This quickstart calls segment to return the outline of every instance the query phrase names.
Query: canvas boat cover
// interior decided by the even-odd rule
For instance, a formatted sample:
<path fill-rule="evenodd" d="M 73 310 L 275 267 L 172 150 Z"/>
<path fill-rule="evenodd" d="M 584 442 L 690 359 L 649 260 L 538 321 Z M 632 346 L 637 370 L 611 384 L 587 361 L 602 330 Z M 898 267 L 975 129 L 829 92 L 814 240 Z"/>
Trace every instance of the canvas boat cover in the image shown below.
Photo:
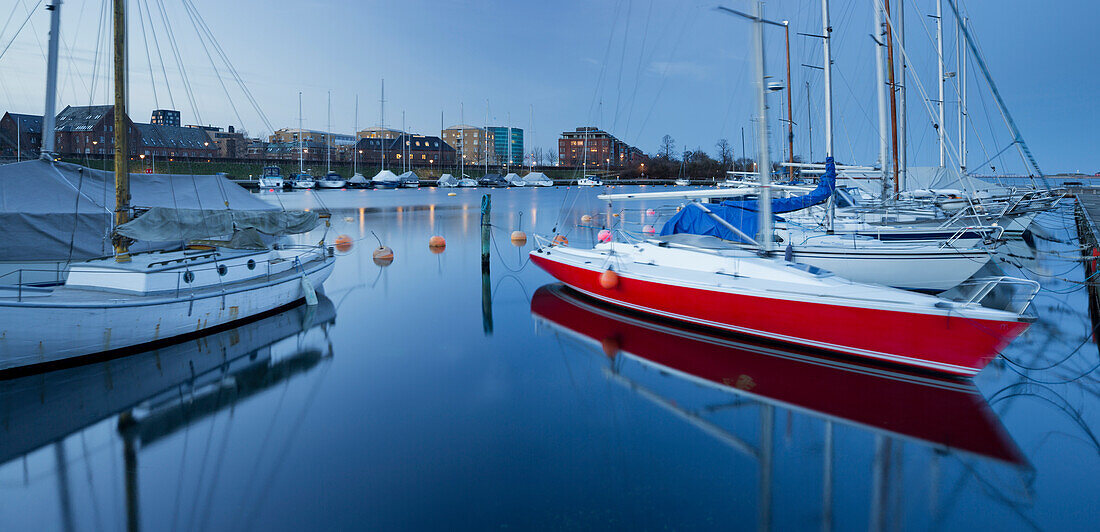
<path fill-rule="evenodd" d="M 365 184 L 369 181 L 360 173 L 356 173 L 346 181 L 350 184 Z"/>
<path fill-rule="evenodd" d="M 458 185 L 458 180 L 453 175 L 448 173 L 449 174 L 444 174 L 437 180 L 437 185 L 443 187 L 454 187 Z"/>
<path fill-rule="evenodd" d="M 413 180 L 419 181 L 419 176 L 412 171 L 406 171 L 398 176 L 398 179 L 402 181 L 415 181 Z"/>
<path fill-rule="evenodd" d="M 684 208 L 663 225 L 660 235 L 664 236 L 681 233 L 715 236 L 729 241 L 745 241 L 742 237 L 715 220 L 700 208 Z M 826 159 L 826 170 L 815 189 L 805 195 L 787 198 L 778 198 L 771 201 L 772 212 L 776 214 L 801 210 L 826 201 L 836 188 L 836 171 L 832 157 Z M 747 235 L 757 235 L 759 223 L 756 200 L 741 200 L 739 201 L 725 201 L 716 205 L 707 205 L 707 209 Z"/>
<path fill-rule="evenodd" d="M 539 172 L 531 172 L 524 176 L 523 181 L 528 184 L 534 184 L 542 186 L 552 186 L 553 182 L 545 173 Z"/>
<path fill-rule="evenodd" d="M 398 182 L 399 180 L 398 176 L 391 171 L 387 170 L 382 170 L 372 178 L 372 181 L 377 182 Z"/>
<path fill-rule="evenodd" d="M 162 207 L 154 207 L 135 219 L 118 227 L 116 233 L 137 241 L 177 241 L 233 235 L 241 230 L 252 229 L 268 235 L 277 236 L 308 232 L 319 225 L 319 215 L 315 212 L 296 211 L 179 209 Z"/>
<path fill-rule="evenodd" d="M 82 260 L 110 255 L 113 251 L 110 239 L 114 206 L 114 174 L 73 164 L 32 160 L 0 166 L 0 225 L 5 235 L 0 241 L 0 261 Z M 282 211 L 221 176 L 204 175 L 131 174 L 131 205 L 140 208 L 175 208 L 205 211 L 237 211 L 280 215 Z M 179 246 L 179 237 L 171 237 L 169 242 L 144 242 L 131 248 L 137 251 Z M 228 236 L 231 232 L 219 235 L 209 234 L 203 237 Z"/>
<path fill-rule="evenodd" d="M 523 182 L 518 175 L 519 174 L 513 173 L 509 173 L 504 176 L 504 180 L 509 183 L 513 183 L 517 181 Z"/>

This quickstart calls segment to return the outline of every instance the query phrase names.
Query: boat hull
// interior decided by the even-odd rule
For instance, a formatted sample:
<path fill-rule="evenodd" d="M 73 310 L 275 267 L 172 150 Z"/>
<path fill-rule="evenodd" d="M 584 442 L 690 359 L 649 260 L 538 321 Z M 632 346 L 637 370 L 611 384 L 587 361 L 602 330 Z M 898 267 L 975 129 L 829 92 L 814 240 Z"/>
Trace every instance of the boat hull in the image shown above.
<path fill-rule="evenodd" d="M 259 315 L 299 303 L 306 295 L 301 278 L 303 272 L 314 287 L 320 287 L 331 273 L 335 260 L 325 259 L 305 264 L 301 271 L 292 271 L 223 293 L 211 289 L 193 296 L 171 297 L 124 298 L 105 300 L 99 305 L 85 304 L 80 305 L 0 301 L 0 372 L 24 367 L 43 365 L 86 356 L 141 349 L 254 318 Z M 45 330 L 43 323 L 59 325 L 58 330 Z"/>
<path fill-rule="evenodd" d="M 794 247 L 793 252 L 793 261 L 810 265 L 830 271 L 844 278 L 863 283 L 869 283 L 905 289 L 938 292 L 955 287 L 978 272 L 990 259 L 990 254 L 983 250 L 955 250 L 949 248 L 939 253 L 908 253 L 900 251 L 882 252 L 834 249 L 825 251 Z M 899 279 L 904 282 L 904 286 L 898 286 Z"/>
<path fill-rule="evenodd" d="M 568 286 L 592 297 L 630 309 L 670 319 L 873 360 L 961 376 L 975 375 L 1029 325 L 1024 322 L 965 318 L 950 314 L 929 314 L 840 305 L 778 297 L 764 297 L 716 288 L 709 289 L 643 279 L 620 271 L 614 288 L 605 288 L 599 280 L 603 271 L 553 259 L 533 250 L 531 257 L 534 263 Z"/>

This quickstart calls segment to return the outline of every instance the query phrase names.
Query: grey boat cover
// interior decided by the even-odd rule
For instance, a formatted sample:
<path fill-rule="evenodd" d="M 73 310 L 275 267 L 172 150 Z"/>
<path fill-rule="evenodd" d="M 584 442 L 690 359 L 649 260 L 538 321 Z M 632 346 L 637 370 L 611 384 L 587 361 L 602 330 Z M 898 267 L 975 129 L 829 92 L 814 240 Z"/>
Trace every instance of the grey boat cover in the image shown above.
<path fill-rule="evenodd" d="M 539 172 L 531 172 L 523 177 L 523 181 L 528 185 L 549 186 L 553 186 L 553 182 L 545 173 Z"/>
<path fill-rule="evenodd" d="M 386 182 L 395 183 L 399 182 L 398 176 L 389 170 L 382 170 L 375 175 L 372 179 L 373 182 Z"/>
<path fill-rule="evenodd" d="M 95 170 L 72 164 L 33 160 L 0 166 L 0 226 L 4 229 L 0 242 L 0 261 L 81 260 L 109 255 L 113 252 L 110 238 L 114 205 L 114 173 Z M 141 208 L 165 207 L 206 211 L 233 210 L 282 214 L 281 210 L 220 176 L 210 175 L 131 174 L 131 205 Z M 134 252 L 180 245 L 178 237 L 174 236 L 166 242 L 143 242 L 132 246 Z M 222 235 L 203 235 L 210 238 L 230 235 L 232 231 Z"/>
<path fill-rule="evenodd" d="M 458 181 L 453 175 L 448 173 L 449 174 L 444 174 L 437 180 L 437 185 L 441 187 L 455 187 L 458 185 Z"/>
<path fill-rule="evenodd" d="M 224 209 L 216 210 L 154 207 L 135 219 L 118 227 L 116 233 L 138 241 L 163 241 L 201 239 L 219 236 L 233 235 L 242 230 L 251 229 L 270 235 L 276 236 L 308 232 L 319 225 L 319 216 L 316 212 Z"/>

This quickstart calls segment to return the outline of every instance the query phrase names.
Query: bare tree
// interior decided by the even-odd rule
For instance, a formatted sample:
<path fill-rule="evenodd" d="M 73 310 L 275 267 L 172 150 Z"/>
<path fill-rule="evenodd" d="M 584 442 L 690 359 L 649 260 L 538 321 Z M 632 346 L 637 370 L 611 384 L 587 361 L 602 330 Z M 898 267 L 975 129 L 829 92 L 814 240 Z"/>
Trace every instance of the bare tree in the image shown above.
<path fill-rule="evenodd" d="M 545 159 L 546 165 L 551 166 L 557 165 L 559 161 L 557 151 L 553 149 L 549 149 L 545 155 Z"/>
<path fill-rule="evenodd" d="M 733 162 L 733 153 L 732 148 L 728 140 L 722 137 L 716 144 L 717 153 L 719 162 L 724 169 L 729 170 Z"/>
<path fill-rule="evenodd" d="M 659 152 L 659 156 L 667 160 L 670 160 L 674 158 L 675 148 L 675 140 L 671 136 L 666 134 L 662 137 Z"/>

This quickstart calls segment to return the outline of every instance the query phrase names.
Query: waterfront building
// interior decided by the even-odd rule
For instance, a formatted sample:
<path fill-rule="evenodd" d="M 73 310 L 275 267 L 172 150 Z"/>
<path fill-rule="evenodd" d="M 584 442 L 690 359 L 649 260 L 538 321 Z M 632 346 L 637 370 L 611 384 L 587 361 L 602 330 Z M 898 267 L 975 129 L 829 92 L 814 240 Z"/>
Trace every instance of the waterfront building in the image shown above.
<path fill-rule="evenodd" d="M 442 131 L 442 140 L 456 149 L 456 157 L 462 158 L 465 164 L 474 165 L 498 163 L 495 134 L 490 130 L 485 128 L 463 124 L 450 127 Z"/>
<path fill-rule="evenodd" d="M 375 138 L 394 139 L 407 132 L 391 128 L 383 128 L 379 126 L 363 129 L 357 132 L 356 136 L 356 140 L 366 138 Z"/>
<path fill-rule="evenodd" d="M 645 160 L 645 155 L 640 149 L 633 147 L 618 139 L 609 133 L 595 127 L 588 126 L 577 128 L 573 131 L 562 132 L 559 142 L 559 166 L 578 167 L 584 165 L 592 169 L 605 168 L 621 168 Z"/>
<path fill-rule="evenodd" d="M 151 120 L 151 124 L 158 125 L 177 126 L 181 126 L 181 114 L 179 110 L 162 109 L 152 110 Z"/>
<path fill-rule="evenodd" d="M 487 129 L 494 135 L 494 146 L 496 157 L 497 164 L 516 165 L 522 165 L 524 161 L 524 136 L 521 128 L 494 126 Z M 509 152 L 509 140 L 511 140 L 510 153 Z"/>
<path fill-rule="evenodd" d="M 0 119 L 0 155 L 8 157 L 16 157 L 16 152 L 21 150 L 23 158 L 33 158 L 38 156 L 41 145 L 42 116 L 7 112 Z"/>
<path fill-rule="evenodd" d="M 276 131 L 270 137 L 269 142 L 274 143 L 279 143 L 298 142 L 300 135 L 303 142 L 315 142 L 332 146 L 336 146 L 338 142 L 354 142 L 355 138 L 353 135 L 321 131 L 317 130 L 293 128 L 283 128 Z"/>
<path fill-rule="evenodd" d="M 456 149 L 439 137 L 435 136 L 415 135 L 406 134 L 393 139 L 371 138 L 361 138 L 356 145 L 359 163 L 369 165 L 381 165 L 383 153 L 385 154 L 386 167 L 391 168 L 399 166 L 404 162 L 415 167 L 428 167 L 441 165 L 445 167 L 456 165 Z"/>

